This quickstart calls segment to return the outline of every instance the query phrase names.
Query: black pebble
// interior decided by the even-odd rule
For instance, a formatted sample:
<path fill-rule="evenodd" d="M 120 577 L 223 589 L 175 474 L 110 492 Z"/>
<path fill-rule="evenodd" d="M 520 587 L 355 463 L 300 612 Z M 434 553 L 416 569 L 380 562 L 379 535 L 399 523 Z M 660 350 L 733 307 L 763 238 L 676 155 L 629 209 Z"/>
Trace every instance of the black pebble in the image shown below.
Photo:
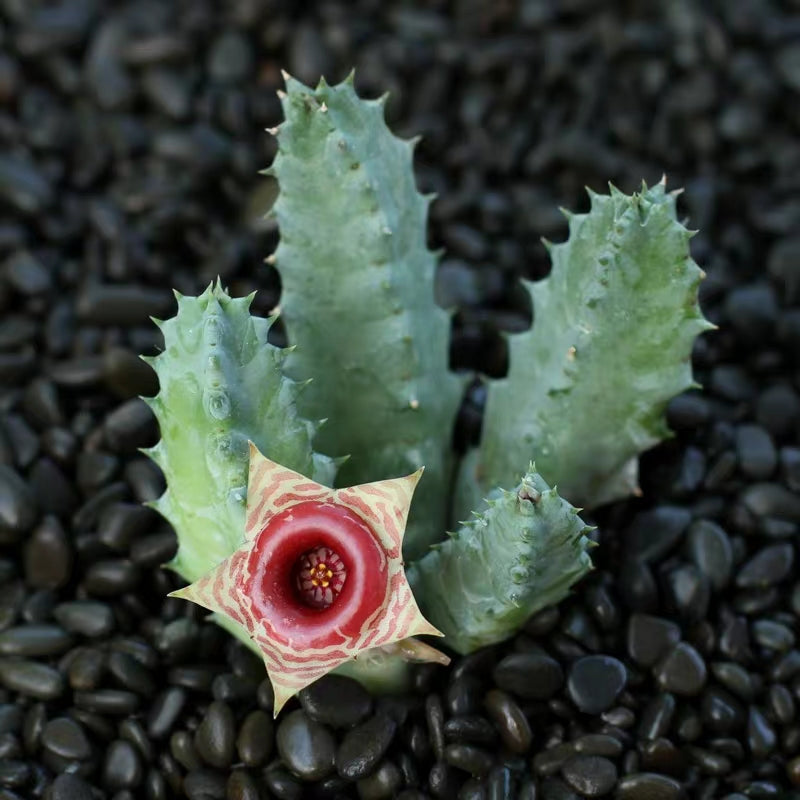
<path fill-rule="evenodd" d="M 115 740 L 107 749 L 103 767 L 103 782 L 110 790 L 115 791 L 122 789 L 132 789 L 138 786 L 143 778 L 143 767 L 140 756 L 132 744 L 123 740 Z"/>
<path fill-rule="evenodd" d="M 736 576 L 736 585 L 743 588 L 765 588 L 781 581 L 791 573 L 794 560 L 794 549 L 791 544 L 777 544 L 763 548 L 740 568 Z"/>
<path fill-rule="evenodd" d="M 57 717 L 46 723 L 41 735 L 42 746 L 47 750 L 67 760 L 85 760 L 91 756 L 92 750 L 90 743 L 82 727 L 74 720 L 68 717 Z"/>
<path fill-rule="evenodd" d="M 327 675 L 300 691 L 298 697 L 303 708 L 311 719 L 334 728 L 349 728 L 362 720 L 372 711 L 372 698 L 362 685 L 347 676 Z"/>
<path fill-rule="evenodd" d="M 627 775 L 621 779 L 617 785 L 616 800 L 680 800 L 685 796 L 680 782 L 668 776 L 655 773 L 637 773 Z"/>
<path fill-rule="evenodd" d="M 681 539 L 691 520 L 691 515 L 688 510 L 677 506 L 664 505 L 637 515 L 625 534 L 626 548 L 628 553 L 646 562 L 655 561 L 671 550 Z"/>
<path fill-rule="evenodd" d="M 271 717 L 262 710 L 258 709 L 249 713 L 241 725 L 236 742 L 236 749 L 240 759 L 248 767 L 258 767 L 263 765 L 269 757 L 273 749 L 274 743 L 274 725 Z"/>
<path fill-rule="evenodd" d="M 654 675 L 660 687 L 666 691 L 685 696 L 693 696 L 699 693 L 705 684 L 707 676 L 707 671 L 705 663 L 696 649 L 686 642 L 681 642 L 672 649 L 654 668 Z"/>
<path fill-rule="evenodd" d="M 112 609 L 103 603 L 91 601 L 77 600 L 62 603 L 56 606 L 54 613 L 56 620 L 69 632 L 82 635 L 91 638 L 100 638 L 110 633 L 114 628 L 114 617 Z"/>
<path fill-rule="evenodd" d="M 41 657 L 58 655 L 69 649 L 73 642 L 72 637 L 61 627 L 49 624 L 31 624 L 10 628 L 0 633 L 0 655 L 8 655 L 28 657 Z"/>
<path fill-rule="evenodd" d="M 207 764 L 213 767 L 220 768 L 228 767 L 232 762 L 235 746 L 235 723 L 233 713 L 229 706 L 225 703 L 215 701 L 210 704 L 196 731 L 194 742 L 199 754 Z"/>
<path fill-rule="evenodd" d="M 493 678 L 498 687 L 526 699 L 548 699 L 557 693 L 564 681 L 564 675 L 561 665 L 553 658 L 543 653 L 513 653 L 503 658 L 494 668 Z"/>
<path fill-rule="evenodd" d="M 330 774 L 334 769 L 334 762 L 336 743 L 330 731 L 324 726 L 310 719 L 303 710 L 297 710 L 286 715 L 278 724 L 276 736 L 277 750 L 287 767 L 296 775 L 306 781 L 320 780 Z M 353 774 L 353 778 L 362 776 Z M 362 773 L 368 774 L 369 769 Z"/>
<path fill-rule="evenodd" d="M 357 781 L 358 797 L 362 800 L 387 800 L 395 796 L 402 784 L 403 778 L 401 771 L 392 761 L 384 761 L 368 776 Z"/>
<path fill-rule="evenodd" d="M 747 477 L 757 480 L 768 479 L 776 469 L 778 458 L 776 448 L 768 432 L 760 426 L 748 424 L 738 426 L 736 433 L 736 444 L 739 468 Z"/>
<path fill-rule="evenodd" d="M 18 692 L 24 696 L 41 700 L 54 700 L 63 694 L 65 687 L 65 682 L 60 672 L 44 663 L 18 658 L 2 657 L 0 661 L 0 684 L 13 691 Z"/>
<path fill-rule="evenodd" d="M 72 774 L 64 774 L 56 776 L 50 788 L 48 800 L 94 800 L 94 795 L 89 784 L 80 777 Z"/>
<path fill-rule="evenodd" d="M 598 714 L 612 707 L 616 699 L 625 687 L 627 679 L 627 672 L 623 664 L 615 658 L 603 655 L 591 655 L 577 660 L 570 669 L 567 684 L 567 690 L 571 699 L 582 712 L 590 714 Z"/>
<path fill-rule="evenodd" d="M 32 528 L 37 518 L 37 503 L 30 489 L 17 472 L 8 465 L 0 464 L 0 544 L 13 544 Z"/>
<path fill-rule="evenodd" d="M 562 774 L 567 784 L 580 793 L 583 797 L 599 797 L 608 793 L 614 786 L 617 780 L 617 769 L 613 762 L 604 757 L 579 755 L 568 760 L 562 768 Z"/>
<path fill-rule="evenodd" d="M 709 579 L 714 590 L 719 592 L 727 585 L 731 577 L 734 561 L 733 549 L 727 533 L 717 524 L 710 520 L 697 520 L 691 524 L 687 536 L 687 554 L 695 566 Z"/>
<path fill-rule="evenodd" d="M 48 515 L 41 520 L 26 541 L 23 560 L 27 584 L 36 589 L 57 589 L 66 584 L 71 574 L 73 555 L 71 545 L 62 525 L 55 516 Z"/>
<path fill-rule="evenodd" d="M 370 773 L 383 756 L 391 743 L 397 727 L 396 721 L 384 714 L 379 712 L 347 733 L 336 751 L 336 769 L 341 776 L 350 779 L 356 779 L 364 777 Z"/>

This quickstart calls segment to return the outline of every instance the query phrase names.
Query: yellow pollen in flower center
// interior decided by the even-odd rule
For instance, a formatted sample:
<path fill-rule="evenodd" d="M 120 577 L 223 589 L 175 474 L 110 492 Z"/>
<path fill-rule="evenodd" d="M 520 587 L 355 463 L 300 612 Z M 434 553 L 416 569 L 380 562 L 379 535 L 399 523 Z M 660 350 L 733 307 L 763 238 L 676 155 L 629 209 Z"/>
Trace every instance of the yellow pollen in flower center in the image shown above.
<path fill-rule="evenodd" d="M 330 585 L 330 580 L 333 576 L 333 572 L 324 562 L 320 562 L 316 566 L 312 568 L 310 576 L 311 582 L 314 586 L 321 586 L 326 589 Z"/>

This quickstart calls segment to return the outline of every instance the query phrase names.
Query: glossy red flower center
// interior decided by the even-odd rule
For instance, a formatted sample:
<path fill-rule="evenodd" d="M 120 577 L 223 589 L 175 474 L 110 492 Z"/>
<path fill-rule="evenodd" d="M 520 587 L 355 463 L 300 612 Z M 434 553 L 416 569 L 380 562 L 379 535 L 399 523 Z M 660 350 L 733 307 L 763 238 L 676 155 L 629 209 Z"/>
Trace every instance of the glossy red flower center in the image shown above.
<path fill-rule="evenodd" d="M 320 544 L 303 554 L 298 560 L 295 573 L 295 583 L 301 600 L 307 605 L 313 608 L 326 608 L 332 604 L 343 588 L 347 573 L 345 565 L 338 553 L 325 545 Z"/>

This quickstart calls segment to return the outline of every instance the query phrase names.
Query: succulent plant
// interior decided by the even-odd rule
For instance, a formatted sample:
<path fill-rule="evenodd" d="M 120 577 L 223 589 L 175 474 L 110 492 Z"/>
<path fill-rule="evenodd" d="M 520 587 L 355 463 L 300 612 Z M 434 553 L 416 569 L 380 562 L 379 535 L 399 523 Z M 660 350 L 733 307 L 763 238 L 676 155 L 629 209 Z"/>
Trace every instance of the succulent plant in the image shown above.
<path fill-rule="evenodd" d="M 154 505 L 176 527 L 180 549 L 170 565 L 191 584 L 175 593 L 213 610 L 216 620 L 262 655 L 275 690 L 276 714 L 291 695 L 332 669 L 352 675 L 376 690 L 402 687 L 410 660 L 447 663 L 448 657 L 415 635 L 445 635 L 444 646 L 461 653 L 510 637 L 534 611 L 560 600 L 591 567 L 589 529 L 570 502 L 598 505 L 634 489 L 637 454 L 669 434 L 662 415 L 669 398 L 691 385 L 689 354 L 694 337 L 709 327 L 696 305 L 700 271 L 688 255 L 689 232 L 676 220 L 675 197 L 661 184 L 634 194 L 593 195 L 589 213 L 571 216 L 569 241 L 551 247 L 553 275 L 529 287 L 536 319 L 532 330 L 511 338 L 509 377 L 490 383 L 482 442 L 456 470 L 450 437 L 465 378 L 447 371 L 449 316 L 432 299 L 437 256 L 425 246 L 428 199 L 416 192 L 412 166 L 413 143 L 394 138 L 383 120 L 383 102 L 360 100 L 351 80 L 312 89 L 288 77 L 273 174 L 281 190 L 274 208 L 282 237 L 273 258 L 283 284 L 282 310 L 292 349 L 280 350 L 266 342 L 270 321 L 249 316 L 249 298 L 231 298 L 218 283 L 196 298 L 178 297 L 178 316 L 160 324 L 165 350 L 152 361 L 162 390 L 149 401 L 161 425 L 162 441 L 148 452 L 164 470 L 169 489 Z M 467 521 L 445 536 L 450 511 Z"/>

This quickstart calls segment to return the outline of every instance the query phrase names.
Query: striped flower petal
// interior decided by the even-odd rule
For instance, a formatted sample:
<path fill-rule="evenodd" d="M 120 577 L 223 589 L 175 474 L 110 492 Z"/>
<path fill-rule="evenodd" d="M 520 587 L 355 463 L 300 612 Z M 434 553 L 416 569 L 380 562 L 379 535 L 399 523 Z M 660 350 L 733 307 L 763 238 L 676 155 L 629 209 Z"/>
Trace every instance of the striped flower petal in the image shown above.
<path fill-rule="evenodd" d="M 421 615 L 406 578 L 402 561 L 402 541 L 411 500 L 422 469 L 409 476 L 334 490 L 269 460 L 251 442 L 245 537 L 245 543 L 212 571 L 193 584 L 172 594 L 224 615 L 243 628 L 259 647 L 274 689 L 276 715 L 293 694 L 365 650 L 378 647 L 414 651 L 427 660 L 447 659 L 430 646 L 393 646 L 418 634 L 443 635 Z"/>

